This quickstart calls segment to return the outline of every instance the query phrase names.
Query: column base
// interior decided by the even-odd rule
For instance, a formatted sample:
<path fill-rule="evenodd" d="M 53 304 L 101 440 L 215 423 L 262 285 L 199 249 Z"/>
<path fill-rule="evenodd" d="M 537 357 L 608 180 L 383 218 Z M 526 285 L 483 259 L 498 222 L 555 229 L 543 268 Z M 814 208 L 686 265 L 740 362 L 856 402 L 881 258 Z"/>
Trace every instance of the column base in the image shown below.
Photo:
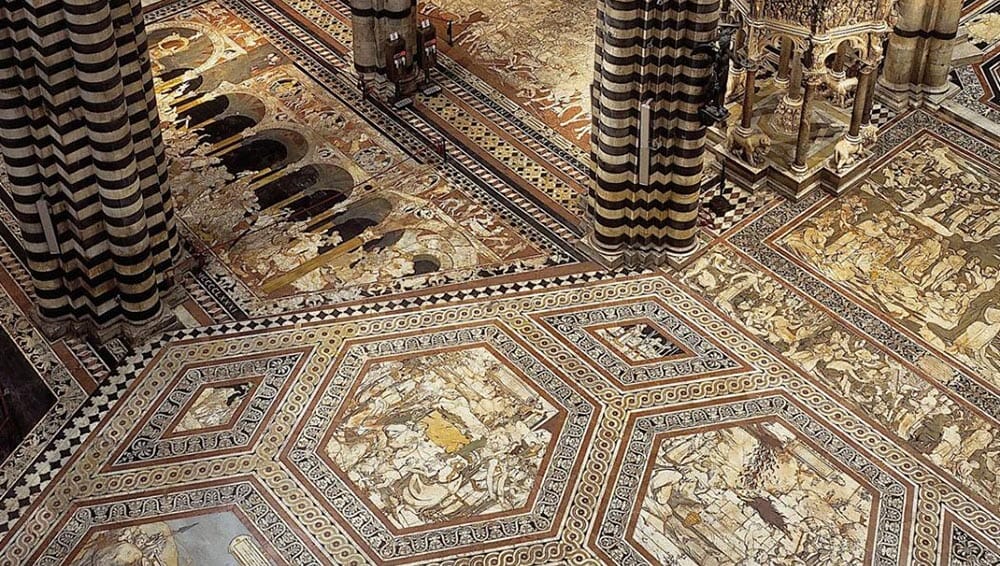
<path fill-rule="evenodd" d="M 100 324 L 84 319 L 76 319 L 70 316 L 53 319 L 40 314 L 37 309 L 32 312 L 31 320 L 46 338 L 54 341 L 70 336 L 89 336 L 98 344 L 105 344 L 117 338 L 132 346 L 137 345 L 149 338 L 170 328 L 178 321 L 171 308 L 164 304 L 158 313 L 142 324 L 136 324 L 121 318 Z"/>
<path fill-rule="evenodd" d="M 761 166 L 752 166 L 730 151 L 724 141 L 706 146 L 716 157 L 717 161 L 727 160 L 727 181 L 753 193 L 764 187 L 792 201 L 798 201 L 817 190 L 824 190 L 832 194 L 842 194 L 863 181 L 865 176 L 870 170 L 871 160 L 870 156 L 866 156 L 838 173 L 828 159 L 820 161 L 813 160 L 812 164 L 797 171 L 780 159 L 769 158 Z"/>
<path fill-rule="evenodd" d="M 691 245 L 683 250 L 676 250 L 668 248 L 660 250 L 629 250 L 624 253 L 624 264 L 631 267 L 644 267 L 648 268 L 663 267 L 669 267 L 675 270 L 681 269 L 688 265 L 703 253 L 707 248 L 706 244 L 700 239 L 700 230 Z"/>
<path fill-rule="evenodd" d="M 938 109 L 942 104 L 961 90 L 959 86 L 949 82 L 939 87 L 928 87 L 924 85 L 900 85 L 888 82 L 880 76 L 876 83 L 875 92 L 876 100 L 898 113 L 912 107 L 926 107 L 932 109 Z"/>
<path fill-rule="evenodd" d="M 825 165 L 821 185 L 825 191 L 836 196 L 843 194 L 863 181 L 865 176 L 871 171 L 872 157 L 871 153 L 867 150 L 862 150 L 866 153 L 844 169 L 838 171 L 834 165 L 829 163 Z"/>
<path fill-rule="evenodd" d="M 588 258 L 604 267 L 608 269 L 615 269 L 622 266 L 624 256 L 623 249 L 612 250 L 608 250 L 603 246 L 595 241 L 593 235 L 593 228 L 588 224 L 585 229 L 585 235 L 575 245 L 576 249 L 584 253 Z"/>
<path fill-rule="evenodd" d="M 173 328 L 179 322 L 172 309 L 180 304 L 187 298 L 180 284 L 176 284 L 161 297 L 161 307 L 158 313 L 145 322 L 137 324 L 119 317 L 107 322 L 99 324 L 87 319 L 78 319 L 71 316 L 51 318 L 41 314 L 37 306 L 31 311 L 30 319 L 47 339 L 55 341 L 69 336 L 86 336 L 91 338 L 101 346 L 117 338 L 132 347 L 140 344 L 153 336 Z"/>
<path fill-rule="evenodd" d="M 689 265 L 706 252 L 709 246 L 700 236 L 700 230 L 693 244 L 687 251 L 681 252 L 667 252 L 665 255 L 665 264 L 676 270 L 680 270 Z"/>
<path fill-rule="evenodd" d="M 657 267 L 666 265 L 678 270 L 687 265 L 705 251 L 706 245 L 701 239 L 700 230 L 689 248 L 681 250 L 668 249 L 648 250 L 638 250 L 623 248 L 614 252 L 609 252 L 594 244 L 590 233 L 577 243 L 577 249 L 586 254 L 588 258 L 607 269 L 612 270 L 627 267 L 639 268 L 644 267 Z"/>

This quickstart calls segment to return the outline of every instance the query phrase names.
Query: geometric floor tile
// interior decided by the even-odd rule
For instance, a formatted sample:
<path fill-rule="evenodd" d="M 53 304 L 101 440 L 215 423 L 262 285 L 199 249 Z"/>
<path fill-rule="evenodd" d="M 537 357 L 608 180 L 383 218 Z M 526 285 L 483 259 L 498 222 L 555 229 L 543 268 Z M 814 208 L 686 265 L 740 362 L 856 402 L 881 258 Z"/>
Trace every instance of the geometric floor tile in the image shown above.
<path fill-rule="evenodd" d="M 718 234 L 722 234 L 756 212 L 775 198 L 775 193 L 765 190 L 750 191 L 730 182 L 720 187 L 717 178 L 704 182 L 699 211 L 699 225 L 712 229 Z"/>
<path fill-rule="evenodd" d="M 278 355 L 240 359 L 188 368 L 165 390 L 153 405 L 156 409 L 140 423 L 113 459 L 109 469 L 115 470 L 143 465 L 189 459 L 193 456 L 206 457 L 228 454 L 251 449 L 288 385 L 292 382 L 304 357 L 304 352 L 285 352 Z"/>
<path fill-rule="evenodd" d="M 235 564 L 250 566 L 281 563 L 319 564 L 313 552 L 294 529 L 286 526 L 275 510 L 272 501 L 251 481 L 212 487 L 203 487 L 163 496 L 122 496 L 83 503 L 61 526 L 60 536 L 48 541 L 44 552 L 32 562 L 40 566 L 64 563 L 59 557 L 67 557 L 70 564 L 102 566 L 132 565 Z M 267 529 L 257 529 L 255 525 L 268 525 Z"/>
<path fill-rule="evenodd" d="M 0 566 L 45 564 L 193 566 L 477 564 L 531 566 L 674 564 L 689 566 L 1000 566 L 1000 203 L 1000 151 L 994 139 L 916 108 L 898 116 L 874 103 L 871 122 L 882 125 L 870 162 L 877 167 L 845 195 L 785 199 L 773 191 L 704 180 L 697 213 L 706 251 L 685 268 L 603 269 L 582 252 L 589 167 L 586 100 L 593 60 L 593 6 L 570 0 L 424 0 L 419 11 L 442 33 L 453 23 L 454 42 L 440 42 L 441 62 L 432 73 L 439 95 L 415 94 L 408 112 L 391 110 L 385 81 L 365 97 L 353 69 L 349 0 L 146 0 L 150 47 L 179 233 L 196 259 L 209 258 L 193 278 L 179 270 L 183 325 L 132 348 L 53 342 L 36 332 L 27 306 L 34 298 L 15 219 L 0 205 L 0 291 L 0 325 L 14 344 L 0 354 L 0 377 L 22 356 L 57 400 L 0 468 Z M 838 131 L 817 113 L 812 132 L 827 141 Z M 974 92 L 966 88 L 939 110 L 945 117 Z M 561 60 L 582 72 L 553 73 Z"/>
<path fill-rule="evenodd" d="M 871 122 L 875 125 L 881 127 L 896 117 L 898 113 L 891 108 L 886 106 L 879 102 L 875 102 L 872 107 Z"/>
<path fill-rule="evenodd" d="M 942 531 L 944 539 L 943 544 L 941 566 L 995 566 L 1000 565 L 1000 541 L 990 540 L 984 537 L 966 524 L 954 517 L 952 513 L 946 511 Z"/>
<path fill-rule="evenodd" d="M 540 321 L 561 340 L 592 363 L 596 369 L 618 387 L 627 390 L 679 381 L 718 376 L 747 371 L 750 367 L 723 346 L 694 328 L 671 309 L 655 298 L 646 298 L 639 301 L 587 309 L 576 309 L 557 312 L 539 317 Z"/>
<path fill-rule="evenodd" d="M 584 330 L 621 356 L 624 361 L 633 365 L 638 365 L 673 359 L 693 357 L 693 354 L 681 345 L 665 331 L 659 328 L 654 321 L 646 319 L 629 322 L 621 322 L 595 327 L 588 327 Z"/>
<path fill-rule="evenodd" d="M 481 549 L 514 537 L 528 539 L 545 534 L 557 524 L 585 442 L 596 410 L 566 380 L 540 362 L 499 326 L 485 325 L 352 344 L 327 378 L 281 459 L 336 514 L 343 516 L 343 524 L 377 561 L 426 558 L 447 547 L 450 555 L 469 545 Z"/>
<path fill-rule="evenodd" d="M 630 434 L 602 508 L 600 523 L 593 542 L 596 549 L 616 564 L 816 564 L 832 560 L 837 564 L 898 564 L 905 553 L 904 517 L 910 504 L 908 488 L 892 474 L 882 469 L 783 395 L 670 412 L 659 410 L 632 417 Z"/>

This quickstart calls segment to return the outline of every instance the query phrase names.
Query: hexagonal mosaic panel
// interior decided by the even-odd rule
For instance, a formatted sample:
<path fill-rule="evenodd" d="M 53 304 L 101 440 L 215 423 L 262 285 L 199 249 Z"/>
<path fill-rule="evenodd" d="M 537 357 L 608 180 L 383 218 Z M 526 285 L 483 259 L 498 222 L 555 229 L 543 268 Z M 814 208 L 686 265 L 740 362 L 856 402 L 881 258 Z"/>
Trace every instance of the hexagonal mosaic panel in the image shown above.
<path fill-rule="evenodd" d="M 543 364 L 503 329 L 491 325 L 360 343 L 350 347 L 327 379 L 318 398 L 281 458 L 333 512 L 343 517 L 342 522 L 376 559 L 386 561 L 433 556 L 436 550 L 474 545 L 479 548 L 515 537 L 520 540 L 543 534 L 557 523 L 596 410 L 593 406 L 557 373 Z"/>
<path fill-rule="evenodd" d="M 430 526 L 443 520 L 474 519 L 523 508 L 531 496 L 540 467 L 548 458 L 552 441 L 561 428 L 564 414 L 485 347 L 474 347 L 371 363 L 334 419 L 337 424 L 328 430 L 320 454 L 383 514 L 395 530 Z"/>
<path fill-rule="evenodd" d="M 551 329 L 555 335 L 590 363 L 613 383 L 624 390 L 690 379 L 747 371 L 751 368 L 731 352 L 657 300 L 646 299 L 634 302 L 587 309 L 564 311 L 539 317 L 540 321 Z"/>
<path fill-rule="evenodd" d="M 906 543 L 903 522 L 910 494 L 906 486 L 783 396 L 778 396 L 634 417 L 627 443 L 602 506 L 598 529 L 592 542 L 596 550 L 615 564 L 766 564 L 777 563 L 898 564 Z"/>
<path fill-rule="evenodd" d="M 188 491 L 156 495 L 126 495 L 87 502 L 75 510 L 61 525 L 60 536 L 48 539 L 44 550 L 33 563 L 42 566 L 63 564 L 108 566 L 122 564 L 148 565 L 225 564 L 255 565 L 286 563 L 308 565 L 320 564 L 310 543 L 302 539 L 296 531 L 286 525 L 274 501 L 253 482 L 194 488 Z M 268 529 L 259 529 L 254 524 L 267 524 Z"/>
<path fill-rule="evenodd" d="M 863 564 L 872 510 L 872 494 L 850 474 L 832 465 L 779 421 L 735 425 L 679 437 L 659 438 L 652 463 L 647 472 L 644 494 L 630 538 L 655 563 L 706 564 L 717 558 L 724 563 L 738 563 L 749 556 L 765 564 L 768 558 L 791 563 L 807 549 L 815 554 L 830 552 L 850 564 Z"/>
<path fill-rule="evenodd" d="M 269 357 L 258 357 L 187 368 L 153 404 L 156 408 L 142 421 L 112 460 L 111 470 L 157 461 L 174 461 L 250 449 L 304 358 L 304 352 L 292 352 Z"/>

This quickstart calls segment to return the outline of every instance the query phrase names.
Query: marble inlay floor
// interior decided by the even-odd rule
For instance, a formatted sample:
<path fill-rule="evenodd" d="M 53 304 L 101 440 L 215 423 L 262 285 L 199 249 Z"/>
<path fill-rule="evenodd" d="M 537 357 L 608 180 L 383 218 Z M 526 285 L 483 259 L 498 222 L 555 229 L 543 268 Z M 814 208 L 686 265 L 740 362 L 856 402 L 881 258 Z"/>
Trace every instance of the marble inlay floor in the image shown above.
<path fill-rule="evenodd" d="M 17 228 L 0 205 L 0 331 L 19 360 L 18 375 L 34 372 L 55 401 L 0 468 L 0 565 L 524 564 L 839 565 L 1000 565 L 1000 201 L 1000 144 L 943 113 L 908 111 L 883 125 L 871 176 L 842 198 L 813 193 L 797 203 L 731 186 L 721 195 L 734 206 L 723 213 L 703 212 L 705 253 L 682 269 L 606 272 L 578 252 L 587 145 L 569 118 L 584 109 L 588 64 L 575 49 L 591 39 L 581 3 L 434 1 L 422 13 L 456 20 L 460 36 L 438 76 L 445 92 L 398 114 L 361 97 L 351 72 L 349 15 L 339 0 L 182 0 L 153 3 L 147 19 L 176 197 L 188 248 L 199 268 L 184 276 L 177 326 L 135 347 L 43 338 L 31 324 L 31 286 L 20 260 Z M 432 149 L 438 139 L 449 139 L 447 160 Z M 558 17 L 575 19 L 557 38 Z"/>

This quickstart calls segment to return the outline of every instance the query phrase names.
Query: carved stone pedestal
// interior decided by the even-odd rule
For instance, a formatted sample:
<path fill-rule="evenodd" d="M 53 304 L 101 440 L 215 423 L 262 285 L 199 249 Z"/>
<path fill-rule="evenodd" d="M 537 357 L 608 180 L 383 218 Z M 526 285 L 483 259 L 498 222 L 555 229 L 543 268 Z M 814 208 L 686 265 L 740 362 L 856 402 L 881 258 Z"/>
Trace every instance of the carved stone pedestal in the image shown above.
<path fill-rule="evenodd" d="M 822 188 L 833 195 L 840 195 L 856 185 L 871 171 L 872 155 L 867 155 L 854 163 L 844 170 L 837 171 L 828 166 L 824 167 L 824 174 L 822 180 Z"/>
<path fill-rule="evenodd" d="M 688 265 L 704 253 L 707 248 L 706 242 L 702 241 L 701 236 L 696 237 L 692 247 L 682 253 L 666 252 L 659 250 L 644 250 L 633 248 L 613 255 L 596 251 L 596 246 L 590 233 L 588 234 L 575 245 L 576 249 L 582 252 L 591 260 L 607 269 L 615 269 L 625 266 L 636 266 L 653 267 L 668 266 L 674 269 L 680 269 Z"/>
<path fill-rule="evenodd" d="M 727 177 L 728 181 L 752 192 L 767 185 L 768 164 L 766 160 L 758 166 L 749 163 L 740 157 L 733 154 L 727 147 L 727 140 L 723 140 L 709 147 L 717 162 L 727 161 Z"/>
<path fill-rule="evenodd" d="M 172 300 L 171 293 L 165 296 L 160 311 L 142 324 L 133 324 L 126 321 L 118 321 L 99 326 L 89 320 L 67 317 L 53 319 L 40 315 L 37 308 L 32 311 L 31 316 L 32 321 L 42 334 L 51 340 L 56 340 L 69 336 L 89 336 L 98 344 L 105 344 L 117 338 L 131 346 L 137 346 L 153 336 L 172 329 L 179 323 L 172 309 L 185 298 L 181 292 L 180 300 Z M 174 288 L 180 292 L 179 287 Z"/>
<path fill-rule="evenodd" d="M 831 165 L 824 161 L 806 168 L 803 172 L 797 172 L 787 168 L 778 167 L 772 162 L 768 160 L 756 167 L 728 150 L 724 141 L 709 147 L 718 160 L 727 159 L 727 173 L 728 181 L 753 192 L 762 187 L 766 187 L 793 201 L 797 201 L 815 190 L 821 189 L 836 195 L 842 194 L 860 182 L 870 169 L 870 157 L 862 158 L 843 171 L 837 173 Z"/>
<path fill-rule="evenodd" d="M 802 105 L 802 98 L 794 99 L 784 96 L 778 104 L 773 114 L 771 121 L 774 128 L 779 131 L 789 135 L 794 135 L 798 132 L 800 121 Z"/>

